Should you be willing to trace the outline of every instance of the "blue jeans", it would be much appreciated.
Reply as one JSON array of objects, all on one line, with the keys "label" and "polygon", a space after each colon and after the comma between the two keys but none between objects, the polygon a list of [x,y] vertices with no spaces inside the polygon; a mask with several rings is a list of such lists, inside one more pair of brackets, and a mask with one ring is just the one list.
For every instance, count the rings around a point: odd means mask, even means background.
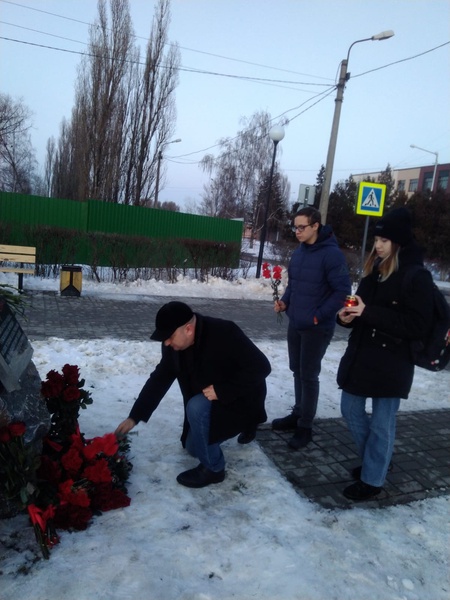
[{"label": "blue jeans", "polygon": [[186,408],[186,414],[189,425],[189,430],[186,441],[186,450],[193,456],[199,459],[200,463],[211,471],[217,472],[225,469],[225,459],[219,443],[209,444],[209,438],[211,407],[212,402],[207,399],[203,394],[198,394],[189,399]]},{"label": "blue jeans", "polygon": [[289,368],[293,372],[294,380],[295,405],[292,412],[298,417],[297,427],[311,428],[316,414],[319,395],[319,376],[321,369],[321,362],[333,335],[333,330],[310,329],[305,331],[300,331],[289,325],[287,334],[289,361]]},{"label": "blue jeans", "polygon": [[393,452],[396,432],[396,415],[400,405],[400,398],[372,398],[372,415],[367,414],[365,407],[367,398],[362,396],[358,396],[342,391],[341,400],[341,412],[347,423],[356,444],[362,463],[361,480],[366,483],[380,488],[384,483]]}]

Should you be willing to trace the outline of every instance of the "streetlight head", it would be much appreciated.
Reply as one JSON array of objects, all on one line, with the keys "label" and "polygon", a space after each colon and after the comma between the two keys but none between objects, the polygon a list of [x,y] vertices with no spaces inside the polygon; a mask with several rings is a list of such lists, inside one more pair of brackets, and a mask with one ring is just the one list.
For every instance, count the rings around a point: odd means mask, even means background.
[{"label": "streetlight head", "polygon": [[415,148],[417,147],[413,144],[411,144],[410,146],[411,148]]},{"label": "streetlight head", "polygon": [[176,139],[168,143],[178,143],[182,141],[179,137],[178,139]]},{"label": "streetlight head", "polygon": [[372,37],[371,39],[375,41],[377,40],[380,41],[391,38],[392,37],[395,35],[393,30],[387,30],[373,36]]},{"label": "streetlight head", "polygon": [[284,138],[285,134],[284,128],[281,126],[275,125],[270,129],[269,134],[269,135],[272,140],[272,141],[277,143],[281,141]]}]

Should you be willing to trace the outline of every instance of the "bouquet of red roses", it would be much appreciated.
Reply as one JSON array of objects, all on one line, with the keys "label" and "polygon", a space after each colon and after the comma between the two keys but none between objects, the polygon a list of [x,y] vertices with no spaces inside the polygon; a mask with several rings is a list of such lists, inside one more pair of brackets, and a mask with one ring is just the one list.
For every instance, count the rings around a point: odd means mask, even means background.
[{"label": "bouquet of red roses", "polygon": [[85,439],[78,426],[78,418],[79,410],[92,403],[91,394],[83,389],[84,380],[79,378],[79,370],[77,366],[65,364],[62,370],[62,375],[52,369],[47,375],[47,380],[42,383],[41,391],[51,415],[51,428],[44,442],[44,448],[38,473],[41,482],[45,482],[50,495],[54,498],[55,512],[53,518],[56,528],[81,530],[86,528],[93,515],[105,511],[130,505],[130,499],[127,495],[126,482],[132,467],[126,456],[129,446],[126,438],[119,440],[113,432],[91,439]]},{"label": "bouquet of red roses", "polygon": [[26,425],[21,422],[0,426],[0,495],[4,500],[14,502],[21,508],[27,508],[43,557],[49,559],[49,551],[60,539],[55,529],[85,530],[94,515],[131,504],[126,485],[132,466],[127,457],[129,443],[126,437],[119,439],[112,433],[86,440],[79,428],[78,421],[79,411],[92,403],[90,393],[83,388],[85,381],[79,378],[79,367],[65,364],[61,374],[53,370],[47,374],[47,379],[41,385],[41,393],[51,416],[50,430],[43,440],[43,448],[40,457],[31,444],[24,444]]},{"label": "bouquet of red roses", "polygon": [[[274,302],[279,300],[279,288],[281,284],[282,274],[283,268],[280,266],[274,266],[272,269],[270,264],[266,262],[262,266],[262,273],[264,278],[271,280],[271,285],[273,293],[273,300]],[[283,318],[281,312],[277,312],[277,319],[280,324]]]}]

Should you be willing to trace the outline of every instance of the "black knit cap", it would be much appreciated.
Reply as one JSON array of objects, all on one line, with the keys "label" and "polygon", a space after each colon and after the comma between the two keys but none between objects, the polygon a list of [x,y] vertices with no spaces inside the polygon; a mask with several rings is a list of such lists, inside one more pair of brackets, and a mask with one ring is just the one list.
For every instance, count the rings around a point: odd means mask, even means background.
[{"label": "black knit cap", "polygon": [[190,321],[194,314],[189,306],[182,302],[176,301],[172,301],[162,306],[156,315],[155,324],[156,329],[151,336],[152,340],[164,342],[164,341],[171,337],[175,330]]},{"label": "black knit cap", "polygon": [[413,239],[411,214],[404,206],[390,211],[376,223],[374,235],[388,239],[402,246],[406,245]]}]

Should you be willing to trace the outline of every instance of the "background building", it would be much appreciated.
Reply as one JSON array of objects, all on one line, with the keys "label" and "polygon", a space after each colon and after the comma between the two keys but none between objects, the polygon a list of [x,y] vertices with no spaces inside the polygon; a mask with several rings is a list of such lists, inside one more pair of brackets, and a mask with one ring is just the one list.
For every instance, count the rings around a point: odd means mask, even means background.
[{"label": "background building", "polygon": [[[423,192],[431,190],[431,186],[435,169],[436,167],[436,176],[434,184],[434,191],[441,189],[450,194],[449,176],[450,168],[450,163],[435,165],[402,169],[392,169],[391,173],[394,183],[394,191],[404,191],[410,197],[415,191]],[[373,172],[353,175],[354,181],[358,183],[369,178],[376,182],[381,174],[381,172]]]}]

